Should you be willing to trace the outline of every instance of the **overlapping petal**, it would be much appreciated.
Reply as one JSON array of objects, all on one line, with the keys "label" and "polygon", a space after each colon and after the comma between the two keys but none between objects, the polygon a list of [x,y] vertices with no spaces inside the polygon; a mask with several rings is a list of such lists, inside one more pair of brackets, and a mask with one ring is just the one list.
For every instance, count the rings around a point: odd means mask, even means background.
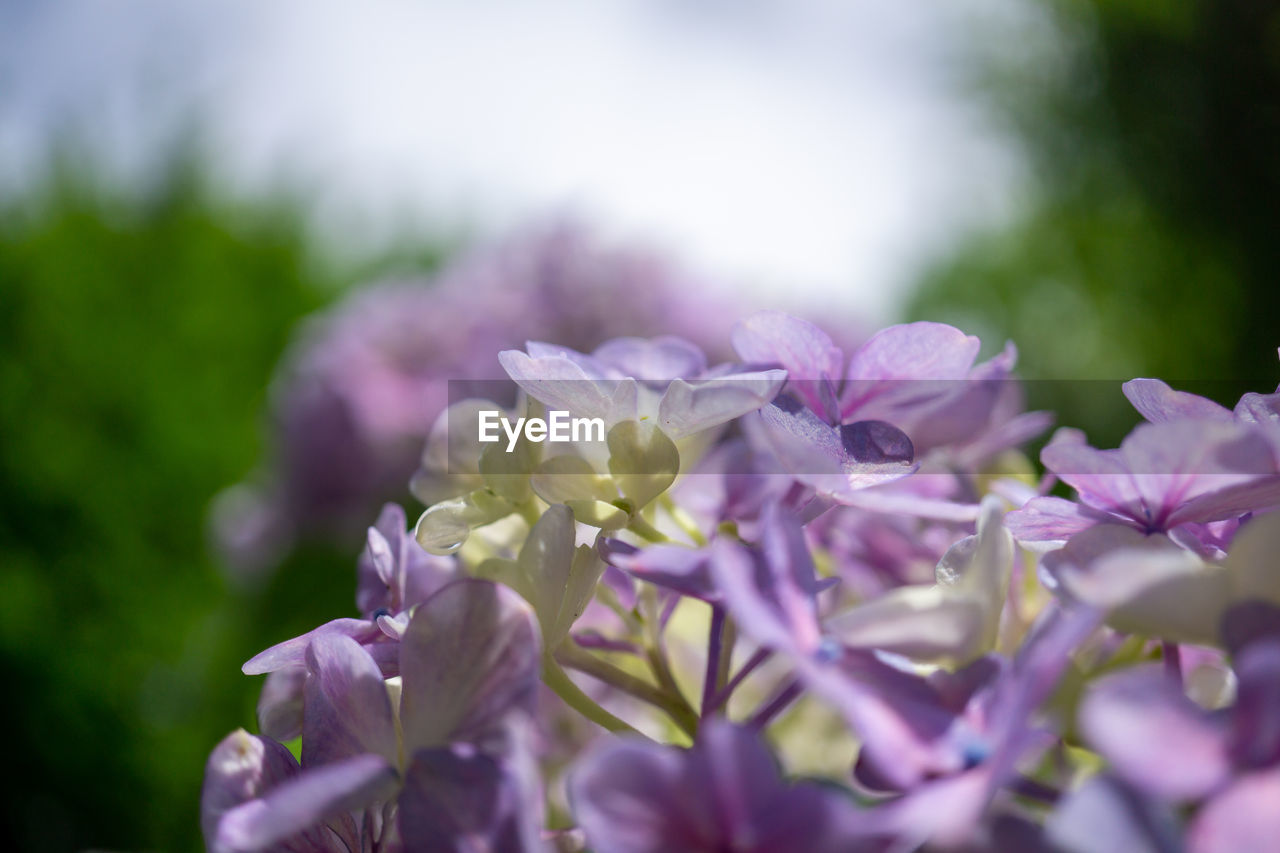
[{"label": "overlapping petal", "polygon": [[269,849],[273,845],[310,830],[317,830],[307,850],[338,852],[348,848],[338,834],[318,825],[393,795],[398,785],[396,770],[380,756],[365,754],[300,774],[266,792],[263,797],[246,802],[228,811],[220,820],[211,850],[215,853],[247,853]]},{"label": "overlapping petal", "polygon": [[850,802],[821,787],[805,783],[788,785],[780,778],[776,763],[755,734],[717,719],[704,725],[692,749],[684,750],[633,741],[616,741],[602,744],[578,762],[569,782],[571,806],[591,848],[601,853],[693,853],[706,850],[731,850],[753,853],[790,849],[812,851],[855,851],[873,848],[870,821],[860,819]]},{"label": "overlapping petal", "polygon": [[1080,723],[1087,738],[1111,763],[1118,774],[1141,789],[1174,801],[1203,797],[1231,776],[1225,721],[1214,719],[1191,702],[1161,668],[1145,667],[1105,677],[1093,687],[1080,708]]},{"label": "overlapping petal", "polygon": [[541,657],[539,636],[533,611],[516,593],[500,585],[478,580],[461,580],[448,585],[416,610],[400,643],[400,664],[402,683],[400,718],[406,752],[482,736],[513,711],[533,712]]}]

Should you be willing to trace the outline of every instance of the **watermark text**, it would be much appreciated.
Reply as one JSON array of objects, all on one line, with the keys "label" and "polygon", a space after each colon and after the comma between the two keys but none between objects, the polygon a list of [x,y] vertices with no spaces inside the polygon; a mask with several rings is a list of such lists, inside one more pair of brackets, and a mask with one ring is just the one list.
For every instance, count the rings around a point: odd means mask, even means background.
[{"label": "watermark text", "polygon": [[478,440],[482,443],[493,443],[501,441],[504,434],[507,440],[506,452],[512,453],[522,433],[529,442],[540,443],[544,441],[554,442],[605,441],[605,424],[602,418],[571,417],[569,412],[561,410],[550,410],[546,419],[519,417],[514,422],[497,410],[479,411],[478,426]]}]

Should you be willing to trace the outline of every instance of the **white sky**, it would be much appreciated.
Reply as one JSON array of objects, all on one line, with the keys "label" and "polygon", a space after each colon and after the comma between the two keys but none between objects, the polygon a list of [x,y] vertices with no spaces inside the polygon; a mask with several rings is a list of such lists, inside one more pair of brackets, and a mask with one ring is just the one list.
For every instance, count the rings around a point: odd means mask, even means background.
[{"label": "white sky", "polygon": [[694,266],[745,286],[761,301],[795,307],[829,304],[883,321],[901,301],[901,289],[921,265],[965,231],[1007,215],[1022,183],[1018,157],[968,96],[959,59],[976,38],[1004,38],[1034,24],[1013,0],[464,0],[452,2],[297,0],[8,0],[0,4],[0,187],[32,174],[57,126],[79,127],[96,155],[125,175],[142,175],[179,116],[197,116],[218,174],[234,189],[303,185],[315,197],[315,222],[331,242],[369,245],[412,223],[453,233],[497,235],[542,215],[572,213],[605,224],[608,233],[665,246]]}]

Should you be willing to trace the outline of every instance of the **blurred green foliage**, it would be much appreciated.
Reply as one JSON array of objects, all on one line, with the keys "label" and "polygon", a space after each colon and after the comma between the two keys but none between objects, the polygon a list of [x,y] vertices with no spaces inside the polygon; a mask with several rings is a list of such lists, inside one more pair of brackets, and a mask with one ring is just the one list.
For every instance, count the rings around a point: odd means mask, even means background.
[{"label": "blurred green foliage", "polygon": [[[210,497],[249,471],[260,456],[266,383],[295,323],[373,267],[340,274],[318,261],[300,223],[297,199],[236,204],[216,197],[188,159],[177,158],[144,197],[105,187],[82,169],[64,163],[25,195],[0,203],[0,669],[8,695],[3,707],[11,785],[3,804],[5,848],[47,851],[98,849],[199,850],[198,797],[205,759],[213,744],[237,725],[251,726],[259,679],[241,676],[238,665],[265,646],[352,610],[355,542],[349,552],[304,551],[294,555],[265,590],[233,590],[207,555],[204,521]],[[436,256],[425,249],[416,256],[424,267]]]},{"label": "blurred green foliage", "polygon": [[909,310],[912,317],[950,321],[994,339],[1012,338],[1020,347],[1022,375],[1043,380],[1110,380],[1105,382],[1048,381],[1030,385],[1031,403],[1066,414],[1065,422],[1085,428],[1099,446],[1113,446],[1137,420],[1120,395],[1119,380],[1154,375],[1170,381],[1215,380],[1213,396],[1230,405],[1243,390],[1274,390],[1279,372],[1276,356],[1280,326],[1280,4],[1250,0],[1053,0],[1043,6],[1058,36],[1050,53],[989,55],[982,91],[1024,143],[1036,191],[1010,226],[975,237],[929,271]]}]

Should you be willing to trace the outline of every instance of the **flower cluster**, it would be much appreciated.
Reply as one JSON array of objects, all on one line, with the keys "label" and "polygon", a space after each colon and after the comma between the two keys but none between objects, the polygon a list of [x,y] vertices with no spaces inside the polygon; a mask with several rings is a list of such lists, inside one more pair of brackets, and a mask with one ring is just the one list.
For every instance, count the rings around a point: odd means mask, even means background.
[{"label": "flower cluster", "polygon": [[[1078,432],[1060,429],[1040,455],[1049,475],[1037,481],[1017,446],[1049,428],[1048,415],[1024,410],[1012,346],[979,363],[979,340],[945,324],[917,323],[886,328],[848,353],[810,322],[765,311],[732,328],[733,362],[712,366],[699,346],[677,337],[611,339],[589,353],[537,341],[498,355],[519,400],[462,399],[439,415],[411,488],[428,507],[411,531],[399,506],[384,508],[358,561],[357,618],[339,618],[257,654],[243,671],[265,675],[256,736],[239,729],[216,747],[205,770],[202,823],[213,851],[595,850],[604,853],[676,851],[1099,850],[1265,850],[1280,834],[1280,592],[1280,420],[1280,395],[1247,394],[1234,412],[1152,380],[1133,380],[1124,390],[1145,419],[1116,450],[1094,450]],[[557,411],[603,423],[604,439],[482,441],[477,425],[483,412],[533,418]],[[1075,491],[1074,500],[1048,494],[1061,483]]]},{"label": "flower cluster", "polygon": [[381,501],[399,493],[416,463],[428,427],[448,402],[450,383],[495,379],[494,353],[540,334],[577,347],[594,347],[610,337],[671,331],[707,347],[722,346],[731,323],[724,305],[701,295],[714,290],[652,252],[606,244],[582,226],[555,224],[533,229],[464,257],[430,279],[400,278],[360,288],[325,312],[309,319],[285,356],[270,389],[268,453],[259,472],[220,495],[212,517],[213,541],[228,568],[244,576],[265,571],[299,538],[356,538]]}]

